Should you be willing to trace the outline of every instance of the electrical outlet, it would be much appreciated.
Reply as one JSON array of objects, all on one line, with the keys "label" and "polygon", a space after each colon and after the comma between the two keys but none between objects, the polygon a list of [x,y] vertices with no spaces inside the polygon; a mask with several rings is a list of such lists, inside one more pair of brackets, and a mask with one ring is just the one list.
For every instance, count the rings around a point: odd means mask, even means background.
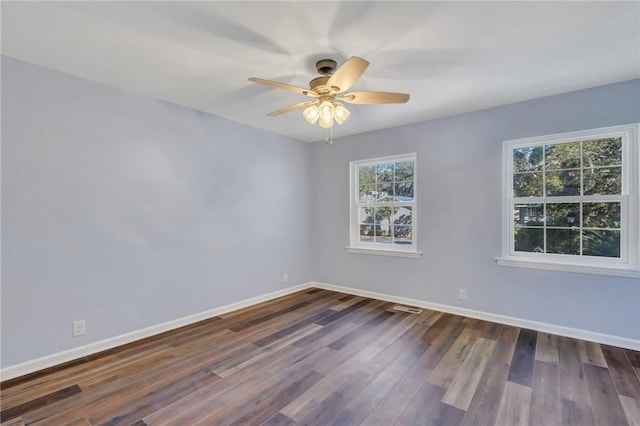
[{"label": "electrical outlet", "polygon": [[285,272],[283,275],[283,282],[286,283],[288,282],[289,278],[288,273]]},{"label": "electrical outlet", "polygon": [[85,320],[76,320],[78,321],[73,321],[72,326],[72,333],[73,337],[77,337],[86,334],[86,325]]},{"label": "electrical outlet", "polygon": [[459,289],[459,294],[458,296],[459,300],[466,301],[467,299],[467,290],[465,289]]}]

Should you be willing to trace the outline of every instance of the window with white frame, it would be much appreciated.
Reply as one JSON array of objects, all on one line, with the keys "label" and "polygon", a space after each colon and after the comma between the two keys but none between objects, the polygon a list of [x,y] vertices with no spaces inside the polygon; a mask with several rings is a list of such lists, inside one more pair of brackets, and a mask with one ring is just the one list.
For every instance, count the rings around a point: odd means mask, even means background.
[{"label": "window with white frame", "polygon": [[416,153],[350,162],[350,213],[351,217],[350,228],[350,245],[347,249],[352,252],[417,257],[416,230]]},{"label": "window with white frame", "polygon": [[625,276],[638,276],[639,237],[638,180],[638,125],[627,125],[533,138],[505,141],[503,146],[503,252],[498,264],[582,272],[602,273]]}]

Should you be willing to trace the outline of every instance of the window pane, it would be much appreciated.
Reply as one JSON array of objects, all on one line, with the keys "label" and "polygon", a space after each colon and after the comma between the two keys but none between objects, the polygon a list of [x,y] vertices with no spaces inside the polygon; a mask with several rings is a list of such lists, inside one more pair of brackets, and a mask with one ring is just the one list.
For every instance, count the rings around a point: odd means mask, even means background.
[{"label": "window pane", "polygon": [[387,163],[385,164],[380,164],[376,166],[376,171],[377,179],[378,183],[383,182],[393,182],[394,176],[394,163]]},{"label": "window pane", "polygon": [[414,166],[413,161],[406,161],[404,162],[399,162],[395,164],[395,182],[402,181],[413,181]]},{"label": "window pane", "polygon": [[411,244],[412,240],[412,227],[403,225],[394,225],[394,238],[395,236],[394,244]]},{"label": "window pane", "polygon": [[580,226],[580,203],[548,203],[546,206],[546,222],[547,226],[569,227]]},{"label": "window pane", "polygon": [[563,171],[553,171],[545,173],[546,181],[546,196],[571,196],[580,194],[580,170],[565,170]]},{"label": "window pane", "polygon": [[380,183],[380,181],[377,185],[376,202],[390,202],[395,201],[394,194],[394,183]]},{"label": "window pane", "polygon": [[595,231],[589,230],[583,232],[583,255],[590,256],[596,256],[618,258],[620,257],[620,231],[599,230]]},{"label": "window pane", "polygon": [[361,166],[358,168],[359,190],[359,198],[361,202],[370,202],[375,199],[374,195],[375,187],[375,166]]},{"label": "window pane", "polygon": [[381,207],[375,209],[375,224],[381,224],[387,228],[387,231],[391,221],[392,211],[392,207]]},{"label": "window pane", "polygon": [[591,167],[617,165],[622,165],[622,138],[618,137],[616,138],[612,138],[583,141],[583,161],[584,167]]},{"label": "window pane", "polygon": [[393,220],[394,225],[412,225],[412,206],[402,206],[400,207],[394,207],[394,211]]},{"label": "window pane", "polygon": [[542,196],[542,173],[521,173],[513,175],[513,197]]},{"label": "window pane", "polygon": [[543,243],[544,245],[543,229],[539,228],[516,228],[514,233],[515,251],[543,253]]},{"label": "window pane", "polygon": [[375,238],[375,242],[380,243],[386,243],[390,244],[392,243],[392,239],[389,224],[385,225],[387,226],[375,225],[375,232],[376,236]]},{"label": "window pane", "polygon": [[542,204],[518,204],[514,206],[514,224],[517,226],[542,226],[544,222],[544,213]]},{"label": "window pane", "polygon": [[579,255],[580,247],[580,232],[576,229],[547,229],[547,253],[564,254]]},{"label": "window pane", "polygon": [[374,209],[370,207],[369,208],[365,208],[361,207],[360,210],[359,223],[362,224],[373,224],[374,222]]},{"label": "window pane", "polygon": [[610,167],[612,168],[588,169],[584,169],[584,195],[605,194],[621,194],[621,167]]},{"label": "window pane", "polygon": [[541,170],[542,166],[542,146],[530,147],[513,149],[513,169],[514,173]]},{"label": "window pane", "polygon": [[620,202],[603,202],[599,203],[583,203],[583,210],[584,226],[592,228],[620,228],[621,221]]},{"label": "window pane", "polygon": [[580,168],[580,142],[572,142],[570,143],[565,143],[545,146],[545,166],[546,170]]},{"label": "window pane", "polygon": [[360,234],[359,232],[361,242],[374,242],[374,226],[372,225],[360,225]]},{"label": "window pane", "polygon": [[395,196],[398,201],[413,201],[413,182],[400,182],[395,184]]}]

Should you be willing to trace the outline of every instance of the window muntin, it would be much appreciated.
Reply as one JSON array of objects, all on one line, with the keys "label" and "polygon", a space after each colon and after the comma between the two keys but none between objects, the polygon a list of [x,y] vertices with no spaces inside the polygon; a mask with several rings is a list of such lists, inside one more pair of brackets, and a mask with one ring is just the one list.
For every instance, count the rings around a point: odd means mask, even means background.
[{"label": "window muntin", "polygon": [[350,242],[352,248],[367,248],[398,251],[416,251],[416,223],[415,172],[416,154],[401,155],[351,162],[351,186],[352,190],[351,215],[351,235]]},{"label": "window muntin", "polygon": [[504,142],[505,180],[505,216],[506,236],[504,240],[503,256],[575,264],[620,266],[638,268],[638,226],[637,222],[638,208],[638,192],[637,125],[633,125]]}]

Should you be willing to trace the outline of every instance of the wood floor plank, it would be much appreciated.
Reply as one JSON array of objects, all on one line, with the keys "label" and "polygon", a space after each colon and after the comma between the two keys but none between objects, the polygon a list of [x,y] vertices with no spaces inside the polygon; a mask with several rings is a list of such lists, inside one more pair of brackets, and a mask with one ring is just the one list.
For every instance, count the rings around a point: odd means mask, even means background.
[{"label": "wood floor plank", "polygon": [[530,410],[530,421],[532,425],[549,426],[554,426],[562,423],[561,403],[561,399],[559,386],[560,382],[558,366],[556,365],[541,361],[535,361],[534,368],[532,400]]},{"label": "wood floor plank", "polygon": [[[326,374],[347,374],[350,372],[357,371],[377,357],[387,347],[404,333],[409,333],[412,328],[407,328],[408,324],[404,320],[407,316],[394,315],[379,325],[375,331],[376,339],[360,339],[337,351],[330,345],[327,347],[335,351],[331,356],[318,361],[315,365],[319,372]],[[412,350],[412,347],[406,347],[406,350]]]},{"label": "wood floor plank", "polygon": [[496,342],[494,350],[494,355],[489,361],[481,378],[477,388],[463,418],[462,425],[492,425],[497,424],[496,420],[510,367],[510,363],[513,356],[519,330],[517,328],[503,325],[500,329],[500,333],[496,337]]},{"label": "wood floor plank", "polygon": [[435,419],[442,405],[441,401],[446,391],[444,388],[428,383],[423,383],[417,391],[402,414],[394,424],[399,425],[426,425],[433,419]]},{"label": "wood floor plank", "polygon": [[367,418],[372,411],[387,395],[391,390],[424,353],[427,347],[422,338],[424,333],[420,334],[416,325],[411,317],[407,317],[403,323],[413,324],[410,330],[380,352],[378,356],[364,366],[363,370],[377,377],[342,410],[331,423],[337,425],[348,425],[359,424]]},{"label": "wood floor plank", "polygon": [[226,404],[230,404],[230,398],[238,395],[251,394],[257,387],[270,383],[279,377],[289,378],[291,374],[296,374],[309,368],[308,364],[303,361],[297,348],[285,347],[281,351],[270,354],[271,359],[265,364],[261,363],[269,358],[264,358],[251,366],[219,381],[173,403],[160,408],[155,412],[144,419],[150,424],[164,424],[172,422],[179,424],[192,424],[200,419],[204,413],[212,407],[222,408]]},{"label": "wood floor plank", "polygon": [[606,345],[601,346],[609,371],[618,394],[624,395],[631,398],[640,399],[640,381],[634,374],[634,369],[625,352],[623,349]]},{"label": "wood floor plank", "polygon": [[558,337],[558,370],[560,378],[560,394],[562,398],[588,405],[589,403],[586,380],[584,375],[583,362],[582,362],[580,345],[577,340],[564,337]]},{"label": "wood floor plank", "polygon": [[624,411],[610,375],[608,369],[594,365],[586,364],[584,366],[587,381],[591,407],[596,425],[609,425],[624,426],[628,425]]},{"label": "wood floor plank", "polygon": [[4,421],[0,423],[0,426],[25,426],[25,425],[21,418],[13,418],[15,419],[7,420],[5,423]]},{"label": "wood floor plank", "polygon": [[536,348],[537,336],[536,331],[525,329],[521,329],[517,342],[509,373],[508,380],[531,388],[533,375]]},{"label": "wood floor plank", "polygon": [[358,302],[327,317],[317,321],[318,325],[326,325],[334,321],[336,321],[345,316],[365,306],[370,303],[374,302],[374,299],[366,298]]},{"label": "wood floor plank", "polygon": [[628,421],[631,426],[640,426],[640,399],[632,398],[623,395],[619,395],[619,398]]},{"label": "wood floor plank", "polygon": [[4,409],[0,413],[0,418],[3,422],[20,416],[27,412],[49,405],[56,402],[73,396],[82,392],[79,386],[74,385],[60,390],[13,407]]},{"label": "wood floor plank", "polygon": [[585,403],[569,400],[565,398],[562,398],[561,408],[562,418],[562,425],[568,425],[595,426],[592,411],[589,405]]},{"label": "wood floor plank", "polygon": [[558,345],[557,336],[548,333],[538,332],[537,336],[535,358],[536,361],[540,361],[556,365],[558,364]]},{"label": "wood floor plank", "polygon": [[261,324],[275,318],[280,317],[284,314],[291,312],[309,305],[312,303],[308,301],[304,301],[278,311],[263,315],[259,317],[254,317],[232,327],[230,327],[231,330],[236,332],[241,331],[254,326],[258,324]]},{"label": "wood floor plank", "polygon": [[530,407],[532,395],[532,388],[513,382],[508,381],[505,386],[496,420],[496,425],[525,426],[529,426]]},{"label": "wood floor plank", "polygon": [[230,425],[349,425],[474,425],[561,424],[569,426],[637,425],[640,414],[640,353],[426,309],[420,314],[409,314],[393,310],[394,303],[319,289],[307,289],[65,364],[0,384],[1,426],[39,425]]},{"label": "wood floor plank", "polygon": [[468,356],[466,357],[451,384],[448,388],[442,400],[445,403],[464,411],[466,411],[471,401],[486,367],[490,359],[493,355],[495,345],[495,341],[488,339],[478,338],[473,344]]},{"label": "wood floor plank", "polygon": [[625,352],[631,364],[634,368],[640,368],[640,352],[627,349],[625,349]]},{"label": "wood floor plank", "polygon": [[279,330],[252,343],[259,347],[266,346],[274,342],[283,338],[296,331],[337,312],[331,309],[326,309],[314,315],[305,317],[289,326]]},{"label": "wood floor plank", "polygon": [[351,375],[339,374],[331,375],[325,377],[297,398],[279,411],[298,422],[302,420],[308,412],[317,410],[324,400],[330,397],[334,390],[343,387],[351,379]]},{"label": "wood floor plank", "polygon": [[311,369],[301,377],[290,384],[282,390],[266,399],[254,409],[240,417],[231,424],[235,426],[261,424],[279,413],[280,410],[286,406],[292,401],[307,390],[324,377],[323,375]]},{"label": "wood floor plank", "polygon": [[129,404],[118,409],[118,415],[114,417],[111,416],[111,409],[103,418],[94,420],[95,424],[107,426],[121,426],[130,425],[141,420],[146,416],[156,411],[158,407],[163,407],[188,396],[200,389],[210,385],[221,378],[205,370],[183,379],[169,386],[166,386],[159,390],[151,392],[144,397],[138,398],[130,401]]},{"label": "wood floor plank", "polygon": [[305,410],[304,416],[300,420],[295,423],[298,425],[325,425],[330,423],[346,406],[353,398],[357,395],[373,380],[374,377],[364,372],[357,372],[351,376],[341,385],[315,407],[310,409]]},{"label": "wood floor plank", "polygon": [[404,374],[396,384],[378,404],[362,423],[364,425],[391,425],[396,423],[416,393],[427,380],[431,372],[427,367],[429,359],[425,354],[416,362],[408,372]]},{"label": "wood floor plank", "polygon": [[465,325],[462,321],[462,317],[448,314],[443,314],[430,326],[425,334],[426,340],[429,346],[428,350],[426,354],[428,356],[427,363],[427,367],[431,370],[435,369],[449,349],[465,329]]},{"label": "wood floor plank", "polygon": [[331,349],[339,350],[351,343],[366,336],[369,333],[377,326],[383,322],[396,314],[386,311],[379,314],[362,325],[329,345]]},{"label": "wood floor plank", "polygon": [[463,363],[476,340],[477,331],[466,328],[454,342],[441,360],[437,365],[429,377],[429,382],[437,386],[447,389],[456,376],[456,374]]},{"label": "wood floor plank", "polygon": [[296,397],[322,379],[323,375],[305,367],[289,369],[289,373],[263,382],[245,390],[238,388],[237,392],[245,396],[245,398],[223,397],[218,399],[222,406],[217,410],[210,410],[196,423],[188,423],[197,426],[228,425],[237,422],[244,416],[260,415],[260,408],[267,408],[259,420],[265,421],[274,415],[279,410],[269,409],[269,404],[277,403],[279,408],[286,406],[289,401],[293,399],[291,393],[286,400],[277,401],[283,392],[294,389],[299,392]]},{"label": "wood floor plank", "polygon": [[285,415],[281,413],[277,413],[277,414],[269,419],[263,423],[262,424],[261,426],[290,426],[295,424],[295,421],[291,419]]},{"label": "wood floor plank", "polygon": [[84,417],[83,417],[64,425],[67,426],[92,426],[92,424]]},{"label": "wood floor plank", "polygon": [[592,342],[583,341],[579,341],[579,344],[581,352],[581,358],[583,363],[594,365],[605,368],[607,368],[607,364],[603,353],[600,345],[596,343]]}]

